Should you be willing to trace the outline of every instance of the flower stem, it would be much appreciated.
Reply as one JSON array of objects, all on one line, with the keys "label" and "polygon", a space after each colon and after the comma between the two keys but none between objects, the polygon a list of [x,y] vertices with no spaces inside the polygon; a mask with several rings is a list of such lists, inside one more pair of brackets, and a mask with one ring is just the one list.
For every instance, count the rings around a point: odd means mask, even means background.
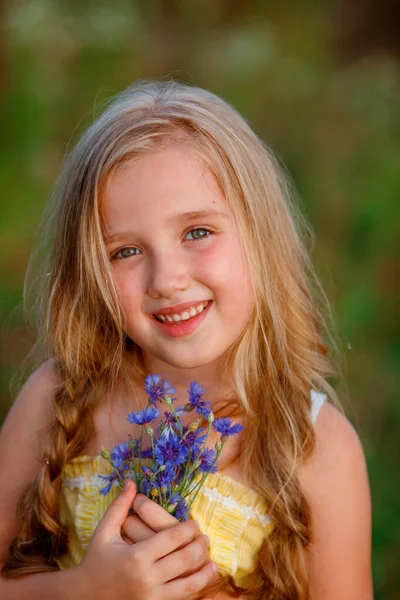
[{"label": "flower stem", "polygon": [[172,413],[175,418],[175,420],[178,425],[179,430],[181,438],[182,440],[183,432],[183,427],[178,415],[176,413],[172,405],[172,402],[169,396],[165,396],[164,399],[165,402],[165,398],[168,398],[169,402],[166,402],[167,406],[168,406]]},{"label": "flower stem", "polygon": [[141,469],[141,459],[142,447],[142,443],[144,435],[144,429],[142,425],[142,430],[139,444],[138,469],[138,489],[137,487],[139,494],[141,491],[141,478],[142,474]]},{"label": "flower stem", "polygon": [[216,457],[214,461],[211,466],[209,471],[205,473],[201,480],[195,485],[185,497],[186,497],[198,488],[194,496],[190,500],[189,504],[187,506],[187,510],[189,511],[197,495],[209,474],[218,460],[220,454],[222,450],[222,447],[221,449],[218,453],[217,451]]}]

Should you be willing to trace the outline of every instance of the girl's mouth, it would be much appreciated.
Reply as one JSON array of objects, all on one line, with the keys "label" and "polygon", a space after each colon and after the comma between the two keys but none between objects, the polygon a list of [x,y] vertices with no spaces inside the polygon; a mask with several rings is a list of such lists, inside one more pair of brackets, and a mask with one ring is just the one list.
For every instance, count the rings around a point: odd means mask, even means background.
[{"label": "girl's mouth", "polygon": [[196,305],[195,306],[185,310],[178,314],[169,315],[161,314],[153,314],[151,320],[158,329],[170,337],[181,337],[185,335],[188,335],[194,331],[206,317],[212,303],[212,299]]}]

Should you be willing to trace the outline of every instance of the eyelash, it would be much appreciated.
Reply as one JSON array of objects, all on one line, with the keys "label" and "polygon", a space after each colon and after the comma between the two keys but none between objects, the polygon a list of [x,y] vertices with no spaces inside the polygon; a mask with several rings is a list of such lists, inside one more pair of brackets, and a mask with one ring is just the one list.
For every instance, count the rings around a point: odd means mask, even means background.
[{"label": "eyelash", "polygon": [[[124,250],[133,248],[136,250],[138,249],[134,247],[126,246],[115,251],[110,257],[111,260],[122,260],[128,258],[132,256],[137,256],[137,254],[133,254],[128,257],[118,257],[117,255]],[[196,231],[205,231],[212,235],[214,233],[213,230],[207,227],[195,227],[188,231],[186,235],[188,235],[193,232]],[[204,235],[199,238],[195,238],[188,241],[200,241],[209,237],[209,235]]]}]

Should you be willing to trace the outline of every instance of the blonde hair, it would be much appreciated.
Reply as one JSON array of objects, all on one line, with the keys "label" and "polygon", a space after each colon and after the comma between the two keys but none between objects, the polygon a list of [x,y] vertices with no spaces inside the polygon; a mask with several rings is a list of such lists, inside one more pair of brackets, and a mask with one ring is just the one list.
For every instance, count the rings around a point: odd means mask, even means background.
[{"label": "blonde hair", "polygon": [[56,556],[67,550],[67,534],[60,520],[61,475],[65,464],[80,453],[88,441],[93,409],[104,391],[131,376],[126,358],[128,350],[137,376],[144,376],[141,349],[124,335],[122,317],[102,237],[101,194],[109,175],[123,163],[172,143],[188,143],[212,172],[232,210],[240,232],[243,251],[254,290],[255,304],[251,322],[230,350],[227,368],[236,394],[232,407],[246,416],[247,437],[239,459],[249,484],[267,500],[275,527],[263,540],[252,586],[245,590],[236,587],[231,576],[223,580],[231,594],[280,600],[309,598],[308,574],[304,549],[312,542],[311,513],[298,481],[298,468],[312,452],[315,441],[310,415],[310,389],[324,391],[337,406],[339,401],[327,378],[339,375],[328,356],[323,334],[329,335],[332,350],[336,348],[316,299],[326,300],[312,266],[303,237],[310,233],[293,199],[290,180],[269,148],[261,141],[234,108],[211,92],[170,81],[153,81],[134,84],[116,98],[82,136],[69,155],[54,193],[45,250],[51,249],[40,309],[39,331],[43,331],[42,346],[53,360],[61,385],[55,397],[51,443],[44,453],[50,460],[20,502],[21,534],[12,544],[4,572],[7,577],[57,569]]}]

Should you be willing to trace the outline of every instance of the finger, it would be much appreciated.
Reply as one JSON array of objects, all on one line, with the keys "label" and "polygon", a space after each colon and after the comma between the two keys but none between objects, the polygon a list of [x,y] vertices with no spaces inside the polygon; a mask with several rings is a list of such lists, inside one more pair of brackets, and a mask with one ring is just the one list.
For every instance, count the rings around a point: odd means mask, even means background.
[{"label": "finger", "polygon": [[207,562],[211,562],[211,557],[208,555],[204,557],[203,556],[198,560],[195,562],[193,566],[185,571],[180,577],[186,577],[199,570],[203,565],[209,563]]},{"label": "finger", "polygon": [[142,521],[140,517],[136,515],[131,515],[127,517],[127,518],[122,527],[123,533],[130,539],[132,543],[136,543],[147,539],[153,536],[156,532]]},{"label": "finger", "polygon": [[198,525],[195,521],[189,520],[154,534],[151,538],[143,541],[137,545],[142,555],[146,556],[152,564],[174,551],[179,547],[183,545],[185,546],[191,542],[199,536],[199,529]]},{"label": "finger", "polygon": [[96,529],[95,534],[96,538],[108,539],[113,538],[121,540],[121,528],[127,517],[129,511],[132,506],[133,501],[136,495],[136,484],[132,480],[128,480],[124,489],[109,506]]},{"label": "finger", "polygon": [[209,541],[207,537],[208,544],[208,548],[206,552],[196,561],[195,561],[193,565],[184,572],[180,577],[186,577],[197,571],[205,564],[212,561],[210,554],[210,550]]},{"label": "finger", "polygon": [[133,508],[136,514],[140,517],[142,521],[154,530],[158,532],[179,523],[178,519],[174,517],[166,510],[143,494],[137,494],[137,495],[133,504]]},{"label": "finger", "polygon": [[129,537],[124,535],[122,531],[121,536],[122,540],[129,545],[133,545],[132,539],[131,541]]},{"label": "finger", "polygon": [[165,593],[166,597],[172,597],[176,600],[186,600],[188,596],[198,593],[206,587],[215,583],[218,577],[218,573],[214,569],[215,563],[207,563],[202,569],[185,578],[175,579],[163,585],[162,588]]},{"label": "finger", "polygon": [[166,582],[176,578],[181,577],[189,570],[193,571],[195,566],[204,564],[208,558],[208,546],[209,542],[207,536],[201,535],[194,540],[179,550],[173,552],[158,561],[154,570],[154,580],[156,586],[161,585]]}]

